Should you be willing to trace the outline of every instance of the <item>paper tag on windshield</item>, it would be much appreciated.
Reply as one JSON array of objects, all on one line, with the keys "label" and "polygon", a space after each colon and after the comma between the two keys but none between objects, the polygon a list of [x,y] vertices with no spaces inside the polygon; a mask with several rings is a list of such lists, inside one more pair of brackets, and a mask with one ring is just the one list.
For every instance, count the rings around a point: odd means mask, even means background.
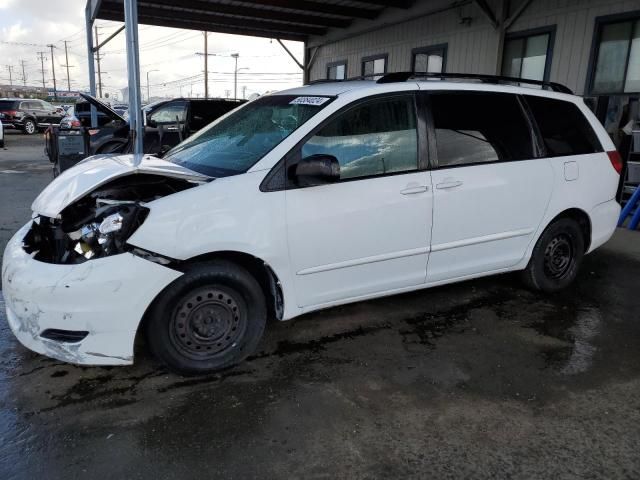
[{"label": "paper tag on windshield", "polygon": [[323,104],[329,100],[329,97],[325,97],[301,96],[303,97],[298,97],[291,101],[290,104],[294,104],[309,105],[319,106]]}]

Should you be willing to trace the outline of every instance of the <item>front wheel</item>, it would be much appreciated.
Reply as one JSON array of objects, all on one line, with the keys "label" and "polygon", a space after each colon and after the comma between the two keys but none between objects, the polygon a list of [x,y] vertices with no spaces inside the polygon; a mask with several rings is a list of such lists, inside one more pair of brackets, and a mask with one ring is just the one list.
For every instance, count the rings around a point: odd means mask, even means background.
[{"label": "front wheel", "polygon": [[266,303],[262,289],[253,276],[243,268],[225,260],[204,263],[188,269],[184,275],[165,288],[151,307],[145,328],[148,342],[153,354],[171,369],[181,374],[198,374],[214,372],[237,364],[255,351],[264,331],[267,316]]},{"label": "front wheel", "polygon": [[523,279],[526,285],[533,289],[551,293],[564,289],[572,283],[576,277],[584,255],[584,244],[585,240],[579,224],[571,218],[561,218],[550,224],[541,236],[535,246],[527,268],[523,272]]},{"label": "front wheel", "polygon": [[32,135],[32,134],[36,133],[37,129],[36,122],[30,119],[26,119],[24,123],[23,128],[24,133],[28,135]]}]

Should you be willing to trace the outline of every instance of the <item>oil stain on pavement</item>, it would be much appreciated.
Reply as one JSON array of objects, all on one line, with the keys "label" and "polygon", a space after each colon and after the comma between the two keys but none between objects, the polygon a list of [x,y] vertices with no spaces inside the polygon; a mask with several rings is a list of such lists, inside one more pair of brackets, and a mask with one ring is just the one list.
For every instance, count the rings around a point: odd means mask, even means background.
[{"label": "oil stain on pavement", "polygon": [[316,312],[291,322],[271,324],[260,351],[243,364],[220,374],[185,378],[170,373],[155,364],[140,344],[134,367],[92,368],[71,366],[28,352],[14,340],[3,317],[0,321],[0,478],[190,478],[208,475],[218,478],[303,478],[548,477],[555,476],[607,478],[640,476],[640,379],[640,326],[637,321],[639,302],[632,280],[640,273],[640,255],[624,246],[636,237],[620,231],[611,245],[588,257],[575,287],[552,297],[522,290],[512,274]]}]

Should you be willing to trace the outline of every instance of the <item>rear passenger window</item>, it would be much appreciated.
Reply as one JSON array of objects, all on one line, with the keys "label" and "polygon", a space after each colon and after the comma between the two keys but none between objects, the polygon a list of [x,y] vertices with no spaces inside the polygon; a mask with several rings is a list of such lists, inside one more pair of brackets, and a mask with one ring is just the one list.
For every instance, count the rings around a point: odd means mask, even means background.
[{"label": "rear passenger window", "polygon": [[413,96],[404,96],[382,99],[376,99],[351,109],[339,115],[320,130],[302,146],[302,158],[316,154],[330,154],[338,159],[341,169],[340,175],[341,179],[357,178],[416,170],[418,165],[417,146],[417,136]]},{"label": "rear passenger window", "polygon": [[546,156],[550,157],[593,153],[603,151],[595,133],[585,116],[575,104],[566,101],[534,96],[525,96],[526,100],[533,114],[547,151]]},{"label": "rear passenger window", "polygon": [[530,159],[534,157],[531,129],[516,96],[512,94],[468,92],[434,93],[430,98],[435,129],[439,167],[479,164],[491,162]]}]

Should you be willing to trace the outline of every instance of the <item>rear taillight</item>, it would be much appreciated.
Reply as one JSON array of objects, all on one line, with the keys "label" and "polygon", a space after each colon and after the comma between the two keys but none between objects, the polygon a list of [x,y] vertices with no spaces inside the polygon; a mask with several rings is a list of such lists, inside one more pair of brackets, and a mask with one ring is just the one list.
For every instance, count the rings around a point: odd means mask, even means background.
[{"label": "rear taillight", "polygon": [[619,175],[620,174],[621,174],[623,166],[622,160],[620,155],[618,151],[616,150],[612,150],[614,151],[608,151],[607,154],[613,167]]},{"label": "rear taillight", "polygon": [[18,112],[15,110],[6,110],[8,111],[4,111],[3,113],[8,116],[17,116]]}]

